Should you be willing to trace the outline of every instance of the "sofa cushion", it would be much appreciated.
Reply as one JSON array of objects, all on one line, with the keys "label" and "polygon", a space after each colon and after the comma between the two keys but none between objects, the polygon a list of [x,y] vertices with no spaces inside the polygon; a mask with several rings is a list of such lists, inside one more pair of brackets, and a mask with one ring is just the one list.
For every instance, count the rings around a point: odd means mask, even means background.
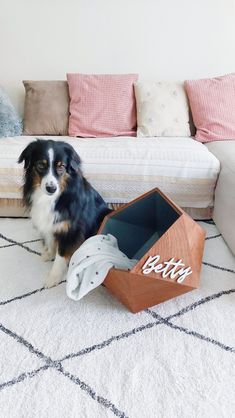
[{"label": "sofa cushion", "polygon": [[221,171],[218,180],[215,192],[215,205],[213,218],[218,228],[234,254],[235,254],[235,141],[222,141],[220,142],[212,142],[207,144],[207,148],[220,160],[221,166]]},{"label": "sofa cushion", "polygon": [[155,137],[168,136],[174,137],[181,136],[190,136],[189,111],[187,97],[182,83],[162,82],[142,81],[135,83],[135,90],[137,109],[137,137],[148,137],[157,136]]},{"label": "sofa cushion", "polygon": [[[72,145],[82,158],[84,175],[108,203],[126,203],[157,186],[181,207],[206,208],[213,205],[214,189],[219,171],[220,165],[216,157],[210,153],[204,145],[190,138],[148,138],[138,139],[129,137],[109,138],[97,138],[95,141],[91,138],[52,137],[52,139],[66,141]],[[17,164],[17,160],[24,147],[35,138],[24,136],[12,138],[7,138],[0,141],[0,198],[21,198],[20,188],[22,181],[23,167]]]},{"label": "sofa cushion", "polygon": [[235,74],[229,74],[229,75],[208,79],[191,80],[185,81],[185,87],[188,95],[194,123],[197,129],[195,138],[202,142],[206,142],[230,139],[235,139]]},{"label": "sofa cushion", "polygon": [[68,135],[69,97],[67,81],[53,81],[23,81],[26,93],[25,97],[24,118],[24,135]]},{"label": "sofa cushion", "polygon": [[91,137],[122,136],[127,135],[136,136],[136,108],[134,92],[134,82],[138,79],[138,74],[104,75],[74,74],[67,74],[69,87],[70,101],[69,136]]},{"label": "sofa cushion", "polygon": [[0,137],[13,136],[21,135],[22,131],[22,122],[16,111],[13,106],[7,94],[4,89],[0,86]]}]

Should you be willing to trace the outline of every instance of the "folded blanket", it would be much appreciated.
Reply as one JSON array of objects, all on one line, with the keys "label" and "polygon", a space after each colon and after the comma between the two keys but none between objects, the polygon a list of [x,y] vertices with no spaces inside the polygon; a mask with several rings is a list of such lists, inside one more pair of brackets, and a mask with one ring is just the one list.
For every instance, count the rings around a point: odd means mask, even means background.
[{"label": "folded blanket", "polygon": [[130,260],[124,253],[119,250],[117,240],[113,235],[109,234],[107,235],[97,235],[90,238],[85,241],[73,255],[70,261],[67,277],[67,281],[66,290],[68,297],[74,300],[80,300],[82,297],[102,283],[107,275],[108,271],[113,267],[125,270],[131,269],[139,260]]}]

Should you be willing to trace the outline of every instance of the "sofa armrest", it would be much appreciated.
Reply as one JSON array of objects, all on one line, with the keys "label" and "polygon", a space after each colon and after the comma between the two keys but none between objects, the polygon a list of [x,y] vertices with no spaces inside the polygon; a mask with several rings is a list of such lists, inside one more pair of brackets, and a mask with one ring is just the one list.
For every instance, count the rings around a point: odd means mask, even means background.
[{"label": "sofa armrest", "polygon": [[215,191],[214,213],[213,218],[219,230],[233,253],[235,255],[235,141],[221,141],[217,142],[212,142],[206,145],[210,152],[211,152],[220,160],[221,168]]}]

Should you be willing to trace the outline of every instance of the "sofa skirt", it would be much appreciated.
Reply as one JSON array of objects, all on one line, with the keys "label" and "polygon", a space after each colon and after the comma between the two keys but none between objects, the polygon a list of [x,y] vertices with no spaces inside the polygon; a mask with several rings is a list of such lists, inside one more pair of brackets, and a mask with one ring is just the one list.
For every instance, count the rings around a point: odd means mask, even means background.
[{"label": "sofa skirt", "polygon": [[[27,211],[24,207],[21,199],[14,199],[0,198],[0,217],[29,217],[29,213]],[[187,208],[182,208],[185,212],[189,214],[192,218],[196,220],[205,219],[211,219],[213,214],[213,207],[201,208],[189,208],[185,207]],[[117,209],[125,203],[108,203],[108,206],[113,210]]]}]

